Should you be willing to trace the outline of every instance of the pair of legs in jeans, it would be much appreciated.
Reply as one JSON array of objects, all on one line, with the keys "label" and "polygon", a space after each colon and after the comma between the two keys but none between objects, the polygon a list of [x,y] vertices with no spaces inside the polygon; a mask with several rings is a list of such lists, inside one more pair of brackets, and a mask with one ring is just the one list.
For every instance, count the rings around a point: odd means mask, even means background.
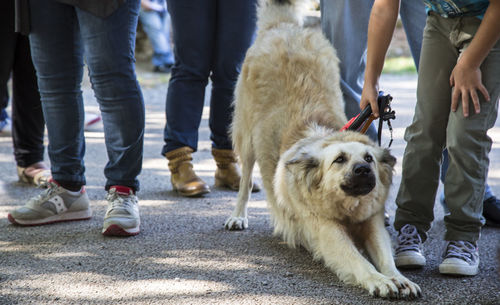
[{"label": "pair of legs in jeans", "polygon": [[[18,169],[18,173],[21,180],[37,184],[44,183],[51,174],[43,163],[44,155],[44,135],[45,125],[37,83],[36,75],[31,58],[29,41],[27,37],[15,32],[14,25],[14,1],[1,1],[0,6],[0,51],[0,108],[3,112],[8,105],[9,97],[7,82],[12,74],[12,135],[15,159]],[[4,115],[8,117],[5,111]]]},{"label": "pair of legs in jeans", "polygon": [[[57,192],[64,200],[75,200],[75,204],[64,201],[64,206],[28,202],[29,209],[11,214],[13,220],[18,223],[34,221],[35,215],[25,215],[30,211],[43,218],[38,224],[89,217],[88,199],[83,199],[85,179],[84,155],[85,151],[84,126],[84,107],[81,88],[84,61],[88,64],[90,80],[102,114],[108,161],[104,170],[109,206],[105,219],[115,217],[117,212],[123,218],[106,225],[122,227],[125,235],[138,233],[139,223],[135,194],[139,189],[138,177],[142,164],[145,110],[141,90],[136,79],[134,54],[136,29],[139,10],[139,1],[128,0],[107,16],[99,17],[80,8],[50,0],[31,1],[30,6],[31,31],[29,35],[33,60],[37,73],[44,114],[48,131],[49,143],[48,150],[53,178],[58,183],[51,186],[58,192],[51,191],[47,194],[48,198]],[[118,204],[117,196],[122,196],[131,202],[131,209],[126,209]],[[39,205],[51,207],[51,213],[41,209]],[[70,212],[77,216],[72,217],[59,216]]]},{"label": "pair of legs in jeans", "polygon": [[[209,79],[213,82],[210,101],[209,126],[211,132],[212,152],[220,170],[224,172],[216,172],[216,185],[218,176],[224,177],[219,183],[234,189],[239,187],[239,176],[235,167],[235,157],[232,152],[232,144],[229,131],[233,110],[231,104],[233,100],[233,92],[245,54],[253,39],[256,21],[256,0],[190,0],[167,0],[168,8],[172,21],[175,63],[172,70],[166,101],[166,116],[167,120],[164,132],[165,144],[161,152],[169,161],[173,187],[181,194],[187,196],[194,196],[209,192],[209,187],[192,172],[192,165],[188,164],[192,159],[191,153],[198,150],[198,132],[204,107],[205,91]],[[227,171],[228,167],[235,169]]]}]

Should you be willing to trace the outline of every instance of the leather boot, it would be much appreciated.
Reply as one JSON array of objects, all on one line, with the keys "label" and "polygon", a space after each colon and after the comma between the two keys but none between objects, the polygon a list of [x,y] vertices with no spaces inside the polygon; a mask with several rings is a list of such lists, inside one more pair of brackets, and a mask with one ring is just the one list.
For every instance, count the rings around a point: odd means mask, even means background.
[{"label": "leather boot", "polygon": [[191,153],[194,151],[189,147],[182,147],[164,154],[169,161],[168,166],[171,173],[171,182],[174,190],[175,190],[180,194],[189,197],[198,196],[210,192],[209,186],[193,172],[192,158]]},{"label": "leather boot", "polygon": [[[212,148],[212,154],[217,165],[217,168],[215,174],[215,186],[217,187],[228,188],[232,190],[238,191],[241,178],[240,171],[237,162],[237,158],[233,151],[233,150],[222,149],[218,149]],[[255,183],[253,183],[252,192],[256,192],[260,191],[260,187]]]}]

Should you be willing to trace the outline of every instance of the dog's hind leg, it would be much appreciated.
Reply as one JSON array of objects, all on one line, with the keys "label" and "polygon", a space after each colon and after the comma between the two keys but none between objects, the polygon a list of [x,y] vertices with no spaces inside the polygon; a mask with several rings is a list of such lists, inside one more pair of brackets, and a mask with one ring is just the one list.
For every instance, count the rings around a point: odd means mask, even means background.
[{"label": "dog's hind leg", "polygon": [[231,217],[228,218],[225,224],[225,228],[229,230],[242,230],[248,228],[248,221],[247,208],[253,184],[252,177],[252,173],[255,162],[255,156],[250,143],[245,143],[248,145],[242,145],[239,150],[242,169],[242,173],[241,177],[236,206],[232,213]]}]

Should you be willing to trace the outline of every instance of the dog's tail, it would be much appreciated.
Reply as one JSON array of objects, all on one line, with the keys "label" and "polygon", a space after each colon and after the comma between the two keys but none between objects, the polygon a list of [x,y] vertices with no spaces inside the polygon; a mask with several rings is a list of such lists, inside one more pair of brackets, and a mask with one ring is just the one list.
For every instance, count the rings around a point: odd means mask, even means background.
[{"label": "dog's tail", "polygon": [[257,26],[259,30],[266,30],[274,27],[281,23],[290,23],[302,25],[303,19],[302,11],[304,11],[303,6],[310,1],[308,0],[260,0],[259,2]]}]

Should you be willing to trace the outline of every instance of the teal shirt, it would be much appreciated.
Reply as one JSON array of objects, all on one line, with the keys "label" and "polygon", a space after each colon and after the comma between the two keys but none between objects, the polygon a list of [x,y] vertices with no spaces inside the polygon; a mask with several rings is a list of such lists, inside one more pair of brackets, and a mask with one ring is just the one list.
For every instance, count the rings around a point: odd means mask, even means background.
[{"label": "teal shirt", "polygon": [[489,5],[489,0],[424,0],[426,7],[427,14],[428,12],[433,11],[446,18],[451,18],[463,16],[474,16],[482,19],[486,10]]}]

